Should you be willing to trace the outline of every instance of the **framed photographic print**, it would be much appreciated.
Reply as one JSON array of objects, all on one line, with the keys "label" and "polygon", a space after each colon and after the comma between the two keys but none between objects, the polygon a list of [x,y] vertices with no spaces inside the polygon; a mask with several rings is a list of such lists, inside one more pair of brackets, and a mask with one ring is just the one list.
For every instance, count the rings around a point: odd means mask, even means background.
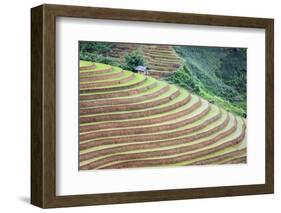
[{"label": "framed photographic print", "polygon": [[274,19],[192,14],[58,5],[42,5],[31,9],[31,71],[32,81],[31,184],[31,203],[42,208],[140,202],[274,193]]}]

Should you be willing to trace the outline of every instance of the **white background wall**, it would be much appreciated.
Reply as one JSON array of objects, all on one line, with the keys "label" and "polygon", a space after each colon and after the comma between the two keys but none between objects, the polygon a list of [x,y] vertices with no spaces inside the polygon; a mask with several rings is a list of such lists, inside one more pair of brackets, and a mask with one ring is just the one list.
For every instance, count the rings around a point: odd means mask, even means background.
[{"label": "white background wall", "polygon": [[275,0],[252,1],[238,0],[233,1],[225,0],[157,0],[143,0],[139,1],[121,0],[105,0],[85,1],[65,0],[44,2],[37,0],[30,0],[22,1],[9,0],[1,2],[0,8],[1,22],[0,44],[1,64],[0,90],[1,98],[0,123],[1,127],[0,158],[1,171],[0,176],[0,212],[10,212],[16,210],[22,212],[38,212],[43,210],[29,205],[30,173],[30,54],[30,8],[43,3],[50,3],[95,6],[106,7],[140,9],[196,13],[201,13],[275,18],[275,96],[275,162],[275,176],[276,182],[274,195],[264,195],[190,200],[116,205],[48,210],[52,212],[63,212],[67,210],[71,212],[81,211],[86,212],[141,212],[145,211],[174,212],[237,212],[277,212],[280,206],[281,190],[280,180],[281,173],[279,161],[281,161],[280,150],[281,137],[280,128],[281,115],[280,110],[281,98],[277,91],[281,90],[280,62],[276,59],[280,59],[281,53],[280,45],[281,17],[279,1]]}]

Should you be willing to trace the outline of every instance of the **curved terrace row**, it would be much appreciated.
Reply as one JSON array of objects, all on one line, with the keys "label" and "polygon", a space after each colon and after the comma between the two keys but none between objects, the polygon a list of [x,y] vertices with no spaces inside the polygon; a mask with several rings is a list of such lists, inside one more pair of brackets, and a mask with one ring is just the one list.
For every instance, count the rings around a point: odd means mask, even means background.
[{"label": "curved terrace row", "polygon": [[[220,108],[193,94],[186,90],[148,76],[146,76],[103,64],[80,61],[80,68],[80,154],[80,169],[99,169],[162,166],[175,166],[192,165],[237,163],[246,162],[246,144],[245,140],[246,128],[245,120]],[[169,51],[163,47],[162,52]]]}]

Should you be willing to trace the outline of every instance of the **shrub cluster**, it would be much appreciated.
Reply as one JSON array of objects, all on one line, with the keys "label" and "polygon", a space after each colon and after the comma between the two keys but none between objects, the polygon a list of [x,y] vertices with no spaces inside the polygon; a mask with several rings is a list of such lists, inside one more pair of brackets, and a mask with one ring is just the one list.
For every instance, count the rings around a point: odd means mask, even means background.
[{"label": "shrub cluster", "polygon": [[127,53],[125,56],[125,62],[122,67],[123,69],[130,70],[134,72],[135,72],[135,67],[140,66],[138,65],[142,66],[145,66],[146,64],[145,60],[143,56],[139,51],[135,51],[131,53]]},{"label": "shrub cluster", "polygon": [[245,112],[246,105],[242,105],[247,103],[245,102],[241,102],[236,103],[228,101],[227,99],[222,97],[215,94],[204,85],[201,80],[196,77],[187,67],[186,65],[185,65],[172,75],[165,80],[169,82],[170,83],[175,84],[192,92],[204,98],[210,102],[218,105],[229,111],[233,112],[243,117],[246,117],[246,110]]},{"label": "shrub cluster", "polygon": [[114,66],[121,66],[120,62],[116,59],[108,56],[98,55],[100,54],[86,52],[80,51],[80,60],[90,61],[99,63],[103,63],[108,64]]},{"label": "shrub cluster", "polygon": [[135,71],[135,67],[140,65],[145,66],[146,62],[143,56],[140,51],[135,51],[131,53],[127,53],[124,58],[126,60],[122,61],[122,60],[111,57],[110,58],[110,53],[112,53],[112,50],[116,45],[112,43],[102,42],[96,42],[80,41],[79,45],[80,55],[80,60],[92,61],[94,62],[108,64],[114,66],[118,66],[124,69],[128,70]]},{"label": "shrub cluster", "polygon": [[219,101],[221,104],[223,99],[226,102],[223,105],[240,115],[246,117],[247,104],[246,103],[246,48],[240,48],[198,47],[186,46],[176,46],[175,49],[178,54],[185,60],[185,69],[180,71],[180,76],[172,76],[169,81],[180,82],[183,87],[192,89],[192,91],[198,94],[199,91],[210,98],[215,97],[217,103],[220,97]]}]

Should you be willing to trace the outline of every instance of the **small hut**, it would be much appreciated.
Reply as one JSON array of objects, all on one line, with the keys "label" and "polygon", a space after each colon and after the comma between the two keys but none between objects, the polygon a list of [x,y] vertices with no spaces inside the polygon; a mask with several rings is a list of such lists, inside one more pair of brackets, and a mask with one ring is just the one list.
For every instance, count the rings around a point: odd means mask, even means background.
[{"label": "small hut", "polygon": [[148,71],[147,67],[143,66],[142,66],[138,65],[140,66],[135,67],[135,71],[137,71],[139,73],[143,73],[144,75],[148,75]]}]

